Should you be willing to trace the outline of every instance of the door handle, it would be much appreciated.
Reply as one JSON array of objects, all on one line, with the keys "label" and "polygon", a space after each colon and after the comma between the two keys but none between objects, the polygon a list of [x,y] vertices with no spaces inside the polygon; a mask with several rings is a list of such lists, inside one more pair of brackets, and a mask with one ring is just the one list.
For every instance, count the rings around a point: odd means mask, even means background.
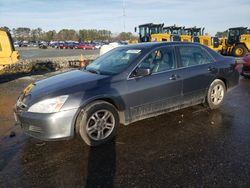
[{"label": "door handle", "polygon": [[172,75],[169,79],[171,80],[175,80],[180,77],[181,76],[179,76],[175,74],[176,75]]},{"label": "door handle", "polygon": [[216,68],[214,67],[209,67],[208,70],[209,71],[211,72],[216,70]]}]

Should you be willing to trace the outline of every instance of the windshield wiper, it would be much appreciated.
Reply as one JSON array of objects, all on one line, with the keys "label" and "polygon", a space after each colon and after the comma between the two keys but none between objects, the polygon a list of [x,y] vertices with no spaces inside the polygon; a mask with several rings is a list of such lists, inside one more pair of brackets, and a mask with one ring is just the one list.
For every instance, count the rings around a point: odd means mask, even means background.
[{"label": "windshield wiper", "polygon": [[92,69],[87,70],[86,68],[87,72],[88,71],[95,74],[100,74],[100,71]]}]

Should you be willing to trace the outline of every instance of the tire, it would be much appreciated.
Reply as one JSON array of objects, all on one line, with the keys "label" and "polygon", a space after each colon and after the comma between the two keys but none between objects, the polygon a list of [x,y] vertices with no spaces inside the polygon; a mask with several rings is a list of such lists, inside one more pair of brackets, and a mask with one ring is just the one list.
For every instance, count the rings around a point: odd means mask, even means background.
[{"label": "tire", "polygon": [[224,99],[226,92],[226,87],[223,81],[219,79],[215,79],[211,84],[208,90],[207,97],[207,104],[210,109],[216,109],[220,107],[224,100]]},{"label": "tire", "polygon": [[238,57],[242,57],[246,55],[248,51],[247,49],[244,45],[240,44],[236,46],[235,46],[233,50],[233,56]]},{"label": "tire", "polygon": [[[111,104],[107,102],[103,101],[95,101],[82,109],[78,116],[76,127],[81,137],[85,142],[87,145],[92,146],[97,146],[105,143],[113,139],[116,134],[117,131],[120,123],[119,122],[119,116],[117,111],[115,107]],[[106,115],[107,116],[105,119],[101,119]]]}]

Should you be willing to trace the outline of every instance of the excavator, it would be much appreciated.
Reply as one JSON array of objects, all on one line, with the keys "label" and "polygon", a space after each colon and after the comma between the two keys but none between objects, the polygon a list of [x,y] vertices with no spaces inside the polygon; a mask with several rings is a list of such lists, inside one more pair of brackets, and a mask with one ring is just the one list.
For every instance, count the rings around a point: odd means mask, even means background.
[{"label": "excavator", "polygon": [[224,55],[232,55],[236,57],[242,57],[246,55],[246,54],[250,52],[250,29],[249,29],[246,27],[235,27],[233,28],[229,28],[228,31],[228,36],[226,40],[226,38],[222,39],[222,52],[220,52]]},{"label": "excavator", "polygon": [[13,43],[13,41],[10,33],[7,31],[3,29],[0,29],[0,70],[4,68],[6,66],[10,64],[12,64],[17,63],[20,57],[19,52],[15,50]]}]

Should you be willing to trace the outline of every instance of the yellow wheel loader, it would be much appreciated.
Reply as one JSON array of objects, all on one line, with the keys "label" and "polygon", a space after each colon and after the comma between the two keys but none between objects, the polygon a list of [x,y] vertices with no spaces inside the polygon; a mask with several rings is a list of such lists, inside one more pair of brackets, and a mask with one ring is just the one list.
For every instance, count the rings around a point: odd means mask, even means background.
[{"label": "yellow wheel loader", "polygon": [[229,28],[228,31],[228,35],[227,39],[224,39],[222,43],[222,54],[225,55],[231,55],[237,57],[242,57],[249,53],[250,51],[250,30],[245,27],[237,27],[233,28]]},{"label": "yellow wheel loader", "polygon": [[12,64],[18,62],[18,61],[20,57],[18,51],[16,51],[14,47],[12,38],[9,32],[6,31],[2,29],[0,29],[0,70],[2,69],[7,65]]},{"label": "yellow wheel loader", "polygon": [[162,33],[154,34],[151,35],[151,39],[152,43],[154,41],[159,41],[157,42],[164,41],[183,41],[181,37],[180,37],[183,31],[184,27],[180,27],[175,25],[173,26],[171,26],[163,27],[162,31],[163,31]]},{"label": "yellow wheel loader", "polygon": [[192,28],[185,28],[184,30],[184,34],[180,37],[185,38],[186,38],[186,41],[191,42],[196,42],[204,45],[207,46],[212,49],[218,52],[220,52],[222,50],[222,46],[220,41],[218,37],[213,37],[206,35],[204,35],[204,28],[190,27]]},{"label": "yellow wheel loader", "polygon": [[[153,34],[163,33],[162,32],[162,31],[164,24],[158,24],[148,23],[146,24],[141,25],[137,26],[139,27],[139,42],[148,42],[152,41],[152,38],[151,38]],[[135,27],[135,31],[136,33],[136,29]]]},{"label": "yellow wheel loader", "polygon": [[183,39],[183,41],[188,42],[195,42],[200,43],[199,35],[200,36],[202,36],[204,32],[204,28],[191,27],[189,28],[184,28],[184,31],[181,36]]}]

